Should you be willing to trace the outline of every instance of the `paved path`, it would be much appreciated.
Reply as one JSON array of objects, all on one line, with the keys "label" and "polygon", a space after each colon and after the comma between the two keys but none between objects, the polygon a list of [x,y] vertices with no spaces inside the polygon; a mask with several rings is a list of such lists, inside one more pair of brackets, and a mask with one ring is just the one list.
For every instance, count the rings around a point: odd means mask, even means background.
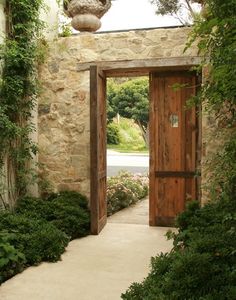
[{"label": "paved path", "polygon": [[123,210],[116,213],[108,218],[108,222],[111,223],[116,223],[133,224],[148,225],[149,221],[149,199],[147,198],[144,200],[140,201],[134,205],[124,209]]},{"label": "paved path", "polygon": [[[124,217],[120,213],[120,217],[115,220],[111,218],[102,232],[99,236],[89,236],[82,239],[75,240],[70,243],[65,254],[62,257],[62,261],[55,263],[44,263],[36,267],[31,267],[4,283],[0,288],[0,300],[116,300],[120,299],[120,295],[129,287],[132,282],[136,281],[140,282],[148,273],[150,262],[150,257],[159,253],[171,250],[171,243],[164,236],[168,228],[150,227],[146,225],[124,223]],[[135,214],[131,207],[128,214]]]}]

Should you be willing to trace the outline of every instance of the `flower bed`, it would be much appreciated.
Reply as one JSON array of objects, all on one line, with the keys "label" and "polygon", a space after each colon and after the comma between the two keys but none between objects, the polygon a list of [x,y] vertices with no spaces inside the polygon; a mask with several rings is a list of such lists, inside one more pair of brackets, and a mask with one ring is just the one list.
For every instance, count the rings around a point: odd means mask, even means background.
[{"label": "flower bed", "polygon": [[122,209],[131,205],[135,203],[141,199],[146,197],[148,194],[148,177],[140,174],[130,174],[132,173],[122,171],[116,176],[108,178],[107,191],[107,211],[109,216]]}]

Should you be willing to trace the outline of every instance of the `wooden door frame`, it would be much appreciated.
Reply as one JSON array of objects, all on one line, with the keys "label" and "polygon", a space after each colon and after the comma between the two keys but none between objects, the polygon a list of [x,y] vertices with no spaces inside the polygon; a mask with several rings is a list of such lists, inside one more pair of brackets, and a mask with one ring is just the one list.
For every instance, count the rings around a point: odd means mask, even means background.
[{"label": "wooden door frame", "polygon": [[[106,169],[107,169],[106,162],[106,156],[104,158],[103,153],[106,155],[106,103],[104,103],[106,100],[106,77],[104,73],[100,67],[95,66],[91,66],[90,71],[90,132],[90,162],[91,166],[90,179],[90,199],[91,221],[91,233],[96,235],[100,233],[107,221],[107,208],[106,204],[102,206],[106,201],[106,176],[107,178]],[[103,136],[104,136],[104,139],[99,140],[100,136],[102,132],[102,127],[105,128]],[[100,189],[100,185],[104,186],[105,191]],[[100,158],[102,153],[102,159]],[[100,193],[104,191],[104,194]],[[101,125],[104,124],[104,127]],[[101,102],[99,98],[102,100]]]},{"label": "wooden door frame", "polygon": [[[96,66],[105,74],[105,78],[114,77],[125,77],[148,76],[150,72],[183,71],[190,71],[194,67],[198,66],[201,62],[201,58],[197,56],[191,57],[185,57],[163,58],[155,59],[137,60],[115,61],[102,61],[91,63],[87,63],[81,64],[78,71],[84,71],[92,69]],[[90,179],[91,183],[90,188],[90,198],[91,220],[91,224],[94,224],[93,219],[97,213],[98,201],[96,195],[91,195],[93,190],[94,174],[94,170],[96,166],[96,161],[91,159],[90,164]],[[96,112],[94,109],[94,99],[90,99],[90,157],[94,156],[91,151],[96,152],[97,140],[93,138],[97,129],[93,122]],[[199,123],[199,138],[201,138],[201,123]],[[149,210],[149,216],[150,212],[151,204]],[[150,148],[151,146],[151,140],[150,142]],[[199,141],[199,147],[201,142]],[[150,225],[154,225],[151,222]],[[199,122],[201,119],[199,117]],[[150,216],[149,219],[150,222]],[[94,233],[94,227],[93,230]]]}]

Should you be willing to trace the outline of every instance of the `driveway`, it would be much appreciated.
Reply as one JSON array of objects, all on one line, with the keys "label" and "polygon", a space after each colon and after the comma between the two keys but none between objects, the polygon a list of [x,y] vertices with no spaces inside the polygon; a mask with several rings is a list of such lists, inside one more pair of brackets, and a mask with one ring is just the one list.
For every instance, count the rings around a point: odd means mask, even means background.
[{"label": "driveway", "polygon": [[149,170],[149,156],[148,154],[130,153],[120,153],[113,151],[108,150],[107,153],[107,176],[112,176],[116,175],[122,170],[128,171],[132,173],[135,173],[148,174]]}]

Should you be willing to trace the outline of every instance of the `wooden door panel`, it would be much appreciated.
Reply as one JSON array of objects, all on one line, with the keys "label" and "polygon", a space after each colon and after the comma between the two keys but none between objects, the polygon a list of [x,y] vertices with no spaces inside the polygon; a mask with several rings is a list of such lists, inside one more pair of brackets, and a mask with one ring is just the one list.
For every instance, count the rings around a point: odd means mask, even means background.
[{"label": "wooden door panel", "polygon": [[90,153],[91,175],[90,192],[91,228],[91,234],[99,234],[107,222],[106,188],[106,79],[102,71],[96,66],[91,66],[90,73],[90,144]]},{"label": "wooden door panel", "polygon": [[184,200],[185,180],[182,178],[156,178],[156,180],[158,199],[160,200],[164,199],[164,201],[158,201],[156,204],[156,212],[158,223],[155,225],[168,226],[173,223],[173,217],[179,212],[183,211],[184,207]]},{"label": "wooden door panel", "polygon": [[184,209],[186,201],[192,199],[196,199],[196,181],[194,176],[196,169],[196,154],[197,120],[195,108],[187,109],[187,101],[191,96],[195,94],[195,76],[182,72],[172,72],[168,73],[152,73],[150,76],[150,93],[151,97],[150,114],[150,138],[155,140],[150,143],[150,225],[172,225],[175,216]]}]

